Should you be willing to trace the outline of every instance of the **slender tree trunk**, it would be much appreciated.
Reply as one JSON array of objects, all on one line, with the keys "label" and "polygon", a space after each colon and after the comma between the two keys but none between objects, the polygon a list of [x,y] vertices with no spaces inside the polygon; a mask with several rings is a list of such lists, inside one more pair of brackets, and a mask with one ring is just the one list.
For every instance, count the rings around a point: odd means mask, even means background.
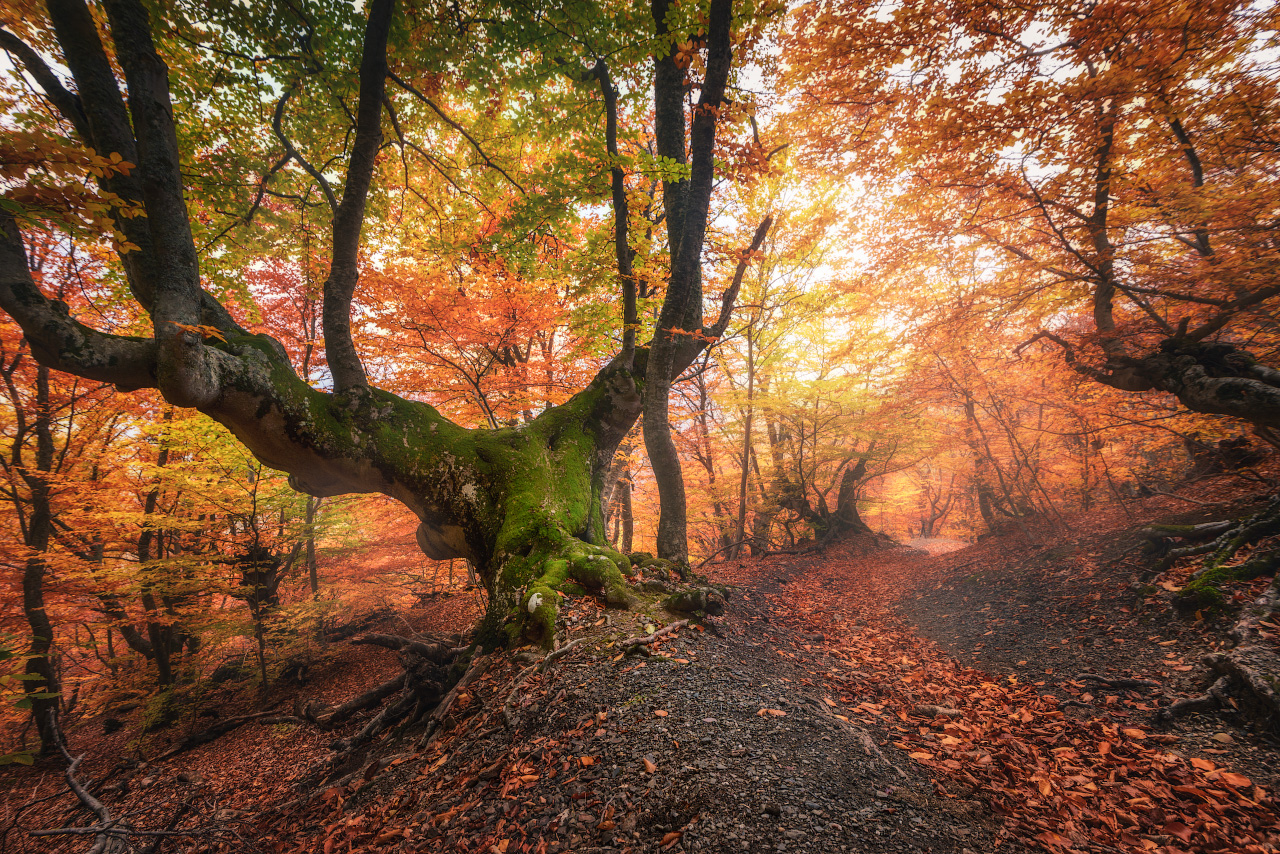
[{"label": "slender tree trunk", "polygon": [[633,551],[634,525],[632,498],[632,486],[629,469],[618,485],[620,505],[620,515],[622,527],[619,550],[626,555]]},{"label": "slender tree trunk", "polygon": [[323,499],[318,497],[308,496],[305,511],[305,559],[311,593],[314,598],[318,594],[318,568],[316,554],[315,520]]},{"label": "slender tree trunk", "polygon": [[31,510],[24,544],[32,551],[24,564],[23,583],[23,609],[32,633],[25,673],[40,678],[27,680],[23,686],[31,701],[31,710],[40,740],[42,754],[51,753],[55,747],[55,718],[60,688],[53,652],[54,627],[45,607],[44,582],[48,567],[46,556],[53,530],[53,520],[49,476],[53,469],[54,454],[48,368],[41,366],[37,369],[36,415],[33,426],[36,438],[36,464],[34,472],[23,473],[30,490]]},{"label": "slender tree trunk", "polygon": [[[753,327],[748,327],[745,335],[747,346],[747,395],[741,461],[741,471],[739,484],[737,525],[733,541],[740,544],[745,540],[748,482],[753,452],[752,441],[754,410],[755,360]],[[731,556],[736,559],[741,552],[742,545],[733,546]]]},{"label": "slender tree trunk", "polygon": [[[160,686],[173,685],[174,679],[171,660],[173,651],[174,630],[171,623],[160,614],[172,610],[164,601],[163,595],[157,596],[155,578],[155,563],[166,557],[166,538],[163,530],[156,527],[159,519],[159,503],[162,491],[158,480],[148,492],[143,507],[143,529],[138,538],[137,548],[140,574],[143,578],[141,601],[147,616],[147,633]],[[160,436],[156,467],[163,469],[168,465],[170,450],[168,423],[172,420],[173,407],[166,407],[162,417],[166,426]]]},{"label": "slender tree trunk", "polygon": [[[704,347],[696,335],[702,331],[701,257],[709,216],[710,197],[714,181],[714,153],[718,109],[723,100],[731,59],[732,0],[712,0],[708,11],[706,73],[689,128],[689,178],[663,184],[671,262],[668,286],[650,348],[643,398],[643,433],[659,493],[660,512],[657,539],[657,555],[682,566],[688,563],[686,502],[680,460],[669,430],[669,398],[671,383]],[[658,155],[686,163],[684,98],[686,73],[675,64],[675,50],[668,46],[655,60],[655,138]],[[666,17],[672,4],[667,0],[652,0],[651,11],[659,39],[669,34]]]}]

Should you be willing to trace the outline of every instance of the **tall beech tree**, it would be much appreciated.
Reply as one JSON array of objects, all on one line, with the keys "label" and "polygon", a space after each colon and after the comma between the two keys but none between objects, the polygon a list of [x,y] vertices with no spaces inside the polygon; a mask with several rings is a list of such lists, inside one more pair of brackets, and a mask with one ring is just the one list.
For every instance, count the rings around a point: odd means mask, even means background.
[{"label": "tall beech tree", "polygon": [[[83,324],[39,288],[30,274],[21,228],[42,212],[9,204],[0,215],[0,305],[19,323],[42,365],[130,390],[154,388],[172,405],[201,411],[227,427],[264,464],[290,473],[293,487],[315,497],[379,491],[403,502],[418,516],[417,543],[433,559],[466,558],[474,562],[490,591],[490,635],[512,614],[511,631],[551,640],[559,585],[569,579],[603,590],[610,604],[626,605],[625,558],[606,544],[599,493],[618,444],[644,410],[646,439],[663,489],[663,553],[684,558],[678,465],[666,430],[669,383],[725,328],[750,253],[745,252],[715,320],[704,324],[700,266],[713,186],[717,128],[730,74],[735,31],[731,0],[712,0],[701,24],[659,0],[653,6],[654,101],[671,264],[652,346],[639,347],[635,281],[631,273],[625,162],[618,152],[618,94],[607,56],[554,57],[574,70],[575,84],[596,84],[604,108],[623,328],[621,349],[576,396],[516,427],[463,429],[429,406],[375,387],[368,381],[352,319],[352,304],[362,280],[362,232],[393,103],[390,79],[398,95],[430,100],[389,66],[388,46],[400,23],[395,0],[371,0],[363,27],[354,100],[349,104],[350,132],[344,158],[313,166],[281,130],[280,115],[293,89],[278,102],[276,128],[285,152],[272,171],[296,164],[322,185],[333,215],[320,321],[332,387],[321,391],[300,378],[279,341],[243,328],[201,280],[202,248],[194,239],[183,168],[201,153],[184,149],[175,114],[187,106],[177,101],[148,8],[141,0],[106,0],[95,10],[81,0],[48,0],[45,20],[28,20],[0,37],[76,141],[65,149],[94,152],[100,207],[107,207],[130,295],[150,317],[150,335],[122,335]],[[323,16],[304,17],[307,45],[326,36]],[[691,85],[701,91],[687,121],[685,94]],[[70,72],[69,86],[39,50]],[[702,80],[690,83],[689,70],[704,67]],[[342,187],[332,179],[345,161]]]}]

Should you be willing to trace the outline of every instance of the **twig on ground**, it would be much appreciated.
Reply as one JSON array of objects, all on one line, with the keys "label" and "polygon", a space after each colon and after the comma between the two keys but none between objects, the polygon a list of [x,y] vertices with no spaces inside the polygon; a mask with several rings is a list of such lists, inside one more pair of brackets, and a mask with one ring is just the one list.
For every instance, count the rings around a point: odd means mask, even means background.
[{"label": "twig on ground", "polygon": [[668,625],[661,629],[655,631],[649,635],[641,637],[631,637],[619,643],[620,647],[629,652],[636,647],[651,645],[661,639],[688,625],[689,620],[679,620]]}]

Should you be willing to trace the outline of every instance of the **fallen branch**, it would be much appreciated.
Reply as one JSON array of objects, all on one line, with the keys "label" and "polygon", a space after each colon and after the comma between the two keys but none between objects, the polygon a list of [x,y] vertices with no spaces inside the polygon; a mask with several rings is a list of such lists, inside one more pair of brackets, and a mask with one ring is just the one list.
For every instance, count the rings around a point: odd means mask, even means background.
[{"label": "fallen branch", "polygon": [[[123,843],[110,832],[118,823],[118,819],[113,819],[109,809],[88,790],[77,777],[76,772],[85,755],[73,758],[69,752],[55,712],[50,715],[51,729],[57,748],[68,764],[64,774],[68,786],[81,804],[98,818],[98,826],[75,831],[87,834],[92,833],[95,838],[88,854],[108,854],[124,850]],[[57,829],[67,831],[72,829]]]},{"label": "fallen branch", "polygon": [[1215,503],[1192,498],[1165,491],[1155,490],[1151,490],[1152,494],[1168,497],[1180,500],[1202,506],[1209,506]]},{"label": "fallen branch", "polygon": [[725,552],[742,545],[755,543],[756,539],[752,537],[729,544],[714,552],[709,555],[696,566],[693,569],[693,573],[699,570],[714,558]]},{"label": "fallen branch", "polygon": [[272,710],[228,719],[215,724],[207,729],[186,737],[178,744],[154,758],[151,762],[161,762],[187,751],[211,742],[249,722],[258,721],[265,724],[278,723],[303,723],[307,722],[304,718],[290,715],[282,715],[277,711]]},{"label": "fallen branch", "polygon": [[636,647],[651,645],[664,637],[690,624],[688,620],[678,620],[646,636],[629,638],[623,641],[618,645],[629,651]]}]

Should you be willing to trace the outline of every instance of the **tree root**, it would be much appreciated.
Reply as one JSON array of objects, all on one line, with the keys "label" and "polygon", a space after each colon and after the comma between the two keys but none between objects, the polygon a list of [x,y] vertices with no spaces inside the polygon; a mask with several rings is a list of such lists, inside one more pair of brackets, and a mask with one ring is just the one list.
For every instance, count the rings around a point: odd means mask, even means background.
[{"label": "tree root", "polygon": [[422,749],[430,743],[437,733],[441,723],[449,713],[460,694],[473,682],[486,672],[492,661],[491,655],[480,655],[472,660],[463,676],[434,708],[428,721],[427,730],[418,743],[418,748]]},{"label": "tree root", "polygon": [[1203,696],[1177,700],[1169,706],[1158,710],[1153,717],[1153,723],[1165,726],[1182,717],[1203,712],[1216,711],[1229,704],[1228,691],[1230,677],[1220,676]]},{"label": "tree root", "polygon": [[324,729],[330,729],[349,718],[356,713],[379,704],[385,699],[403,688],[406,675],[404,671],[393,678],[337,706],[326,709],[316,709],[311,702],[302,708],[303,716]]},{"label": "tree root", "polygon": [[515,716],[514,707],[519,695],[519,690],[532,675],[541,672],[588,639],[580,638],[548,654],[524,669],[513,682],[502,709],[502,713],[505,726],[509,729],[513,728],[515,723]]},{"label": "tree root", "polygon": [[439,641],[425,642],[396,635],[378,634],[376,633],[353,639],[350,643],[360,645],[375,645],[394,650],[410,652],[438,664],[445,664],[453,660],[462,650]]},{"label": "tree root", "polygon": [[213,741],[247,723],[256,721],[267,725],[281,723],[307,723],[305,718],[292,715],[281,714],[277,711],[265,711],[228,719],[217,723],[205,730],[188,736],[173,747],[150,760],[154,763],[165,761],[175,756]]},{"label": "tree root", "polygon": [[1274,574],[1280,566],[1280,554],[1274,550],[1263,550],[1241,564],[1229,564],[1241,550],[1280,534],[1280,494],[1271,498],[1261,510],[1243,519],[1219,521],[1194,525],[1159,525],[1150,527],[1139,532],[1146,540],[1148,553],[1160,556],[1159,562],[1142,578],[1147,581],[1172,567],[1179,559],[1209,555],[1175,596],[1174,603],[1183,609],[1199,609],[1224,605],[1224,598],[1219,586],[1224,582],[1250,579]]},{"label": "tree root", "polygon": [[[1179,701],[1157,713],[1156,721],[1162,724],[1188,714],[1239,707],[1241,711],[1272,730],[1280,729],[1280,659],[1271,643],[1264,637],[1259,623],[1274,617],[1280,610],[1280,577],[1276,578],[1262,596],[1245,608],[1239,620],[1230,633],[1237,646],[1231,651],[1206,655],[1201,661],[1219,676],[1205,696]],[[1236,703],[1228,694],[1228,689],[1234,689]]]}]

